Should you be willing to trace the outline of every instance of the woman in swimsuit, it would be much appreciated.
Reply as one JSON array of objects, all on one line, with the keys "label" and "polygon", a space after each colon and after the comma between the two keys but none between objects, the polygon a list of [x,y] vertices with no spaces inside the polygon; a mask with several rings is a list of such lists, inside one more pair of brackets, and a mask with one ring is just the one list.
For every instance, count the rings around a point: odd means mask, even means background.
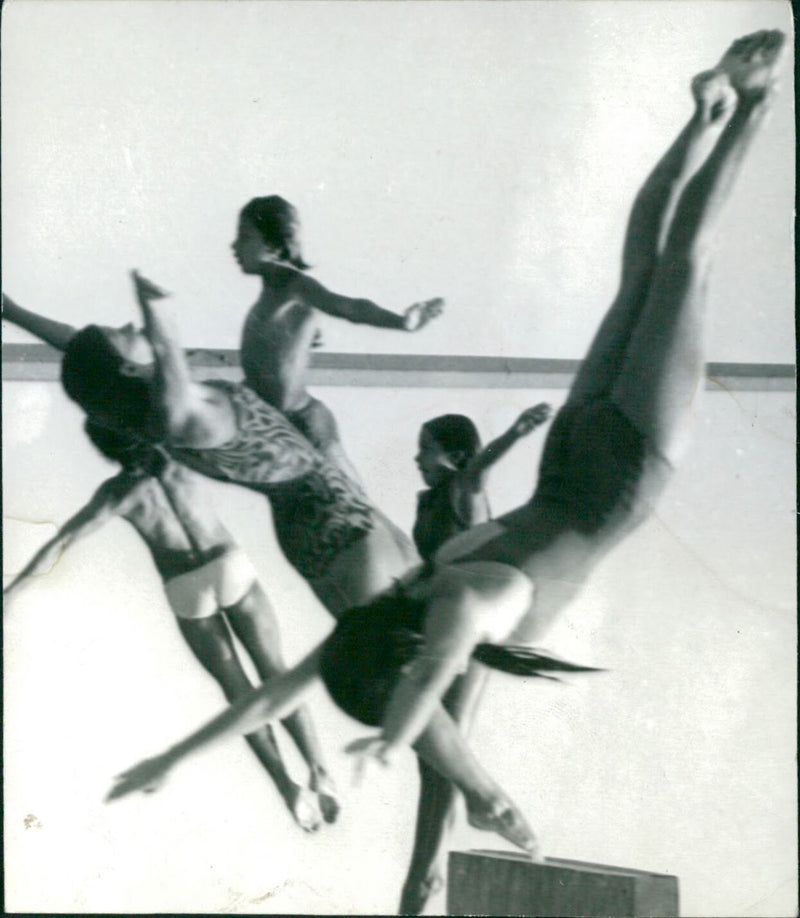
[{"label": "woman in swimsuit", "polygon": [[[485,488],[489,470],[519,439],[529,434],[548,419],[551,406],[541,403],[523,412],[507,431],[482,448],[479,434],[472,419],[460,414],[446,414],[427,421],[421,428],[416,462],[427,488],[419,493],[413,535],[417,549],[425,562],[432,563],[436,551],[450,538],[490,519],[489,503]],[[420,788],[414,847],[400,902],[400,913],[419,914],[430,895],[443,885],[443,872],[440,866],[446,849],[446,832],[454,817],[455,786],[419,758]],[[443,697],[443,706],[467,736],[489,673],[485,667],[471,660],[465,673],[455,679]]]},{"label": "woman in swimsuit", "polygon": [[535,641],[578,592],[598,560],[648,516],[671,474],[679,451],[682,430],[703,377],[702,324],[710,256],[722,209],[747,151],[765,116],[785,35],[766,30],[736,41],[717,67],[694,78],[695,113],[636,197],[626,236],[621,289],[599,329],[567,399],[549,431],[534,496],[516,510],[452,539],[437,553],[434,571],[411,574],[399,588],[342,617],[331,637],[290,672],[266,684],[166,752],[121,775],[110,797],[154,787],[184,758],[215,741],[286,714],[321,676],[336,703],[361,722],[382,727],[379,734],[350,745],[350,751],[389,763],[400,748],[410,745],[465,792],[470,823],[495,830],[532,852],[537,844],[520,813],[476,762],[441,705],[442,696],[472,656],[488,662],[523,660],[525,655],[505,646]]},{"label": "woman in swimsuit", "polygon": [[365,298],[354,298],[333,293],[306,273],[310,267],[302,258],[299,219],[296,209],[279,195],[252,199],[240,212],[237,235],[232,247],[235,258],[243,273],[259,276],[262,281],[262,293],[247,316],[242,333],[240,357],[247,384],[263,399],[283,412],[317,449],[357,479],[354,469],[343,451],[335,418],[326,405],[308,393],[306,383],[311,350],[321,339],[317,313],[321,312],[356,323],[397,330],[418,331],[442,312],[444,302],[438,298],[415,303],[402,314],[392,312]]},{"label": "woman in swimsuit", "polygon": [[[22,308],[5,296],[3,316],[66,352],[61,374],[68,393],[86,409],[95,422],[125,433],[135,439],[166,443],[174,457],[205,475],[253,488],[270,499],[276,532],[287,558],[303,576],[334,616],[382,591],[419,560],[409,540],[369,502],[360,487],[341,470],[318,454],[287,420],[246,387],[217,382],[199,386],[191,383],[184,356],[164,332],[163,325],[153,314],[149,302],[160,294],[148,281],[135,277],[139,301],[159,342],[156,352],[163,355],[162,366],[153,380],[152,352],[143,336],[130,325],[118,330],[93,325],[81,332]],[[180,431],[166,430],[162,418],[151,410],[149,383],[165,389],[170,384],[174,418],[181,419],[184,404],[206,407],[213,436],[196,424]],[[430,771],[423,780],[432,782],[439,777]]]},{"label": "woman in swimsuit", "polygon": [[493,465],[521,438],[529,434],[548,419],[550,411],[549,405],[542,403],[523,412],[507,431],[483,448],[477,429],[470,418],[459,414],[442,415],[425,422],[420,430],[418,450],[415,460],[427,488],[418,494],[416,516],[413,532],[414,542],[422,559],[428,562],[448,539],[490,518],[488,498],[485,489],[488,473]]},{"label": "woman in swimsuit", "polygon": [[[218,683],[229,702],[248,692],[253,686],[242,665],[232,637],[235,633],[263,681],[285,671],[276,617],[253,565],[217,516],[197,475],[173,460],[161,448],[137,443],[87,422],[86,431],[94,446],[108,459],[123,465],[122,471],[102,483],[88,503],[62,526],[57,534],[43,546],[3,592],[7,603],[33,578],[49,570],[68,547],[119,517],[130,523],[149,550],[183,638],[198,661]],[[308,789],[292,780],[282,759],[272,728],[267,724],[245,738],[272,779],[299,827],[314,832],[324,820],[333,822],[339,809],[334,786],[323,764],[323,758],[309,714],[302,707],[282,722],[310,769]]]},{"label": "woman in swimsuit", "polygon": [[176,460],[212,478],[245,486],[264,495],[270,501],[278,541],[287,559],[309,583],[320,600],[334,616],[377,595],[419,559],[410,542],[367,498],[362,488],[335,464],[323,457],[284,416],[244,385],[218,381],[193,383],[185,356],[166,331],[163,319],[152,310],[150,301],[163,295],[151,284],[135,274],[136,291],[153,344],[131,324],[118,330],[94,325],[80,331],[23,309],[4,296],[4,317],[63,349],[62,380],[66,393],[84,409],[93,423],[142,442],[162,443]]}]

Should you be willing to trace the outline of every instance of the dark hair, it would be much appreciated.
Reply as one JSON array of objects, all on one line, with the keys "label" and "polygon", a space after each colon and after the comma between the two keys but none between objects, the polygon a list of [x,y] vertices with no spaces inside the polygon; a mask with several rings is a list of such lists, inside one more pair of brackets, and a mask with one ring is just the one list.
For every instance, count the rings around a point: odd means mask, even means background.
[{"label": "dark hair", "polygon": [[125,469],[132,470],[141,469],[153,475],[161,474],[169,459],[158,446],[128,434],[108,429],[87,418],[84,424],[85,432],[97,450],[109,460],[120,463]]},{"label": "dark hair", "polygon": [[142,379],[124,375],[120,370],[126,362],[122,355],[114,348],[101,328],[95,325],[90,325],[73,335],[66,347],[61,369],[61,380],[67,395],[90,415],[95,412],[118,417],[125,426],[135,427],[144,420],[149,411],[150,397],[148,384]]},{"label": "dark hair", "polygon": [[426,604],[395,589],[372,600],[368,605],[349,609],[337,622],[333,631],[324,643],[319,663],[320,675],[330,695],[338,707],[353,718],[369,726],[381,726],[393,690],[405,665],[412,661],[417,650],[424,642],[423,635]]},{"label": "dark hair", "polygon": [[449,455],[453,458],[456,465],[460,468],[476,455],[482,446],[479,434],[472,420],[464,415],[456,414],[446,414],[427,421],[422,427],[442,448]]},{"label": "dark hair", "polygon": [[265,243],[278,251],[281,258],[302,271],[311,267],[303,260],[299,238],[300,224],[299,216],[295,207],[277,194],[253,199],[240,211],[240,219],[249,220],[259,232]]}]

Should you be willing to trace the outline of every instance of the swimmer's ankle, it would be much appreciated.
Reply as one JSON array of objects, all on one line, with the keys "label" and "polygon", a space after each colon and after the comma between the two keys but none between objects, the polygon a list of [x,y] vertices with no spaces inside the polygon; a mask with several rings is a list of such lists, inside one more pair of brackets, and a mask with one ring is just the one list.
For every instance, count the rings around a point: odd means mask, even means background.
[{"label": "swimmer's ankle", "polygon": [[430,897],[440,892],[444,885],[443,874],[437,865],[433,865],[422,880],[409,879],[403,887],[400,903],[399,913],[405,915],[418,915],[423,911]]},{"label": "swimmer's ankle", "polygon": [[309,786],[311,791],[317,794],[319,808],[326,823],[334,823],[338,817],[340,810],[337,790],[334,781],[324,767],[318,764],[314,764],[310,768]]},{"label": "swimmer's ankle", "polygon": [[322,826],[323,816],[315,793],[304,787],[294,784],[284,799],[297,825],[306,832],[315,832]]},{"label": "swimmer's ankle", "polygon": [[493,831],[525,852],[535,861],[542,860],[538,840],[519,809],[507,798],[500,795],[482,799],[466,798],[467,810],[467,820],[472,827],[487,831]]}]

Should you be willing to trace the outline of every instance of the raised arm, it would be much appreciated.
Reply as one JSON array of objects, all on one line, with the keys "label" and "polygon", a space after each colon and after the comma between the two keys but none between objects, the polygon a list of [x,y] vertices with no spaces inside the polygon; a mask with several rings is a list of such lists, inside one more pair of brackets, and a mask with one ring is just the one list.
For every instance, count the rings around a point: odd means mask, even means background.
[{"label": "raised arm", "polygon": [[524,411],[508,430],[492,441],[470,460],[459,475],[471,492],[478,492],[483,488],[487,471],[496,462],[521,438],[529,434],[549,418],[552,407],[546,403],[541,403]]},{"label": "raised arm", "polygon": [[4,293],[2,299],[2,318],[9,321],[39,338],[43,341],[59,350],[64,351],[71,337],[75,334],[76,330],[73,326],[50,319],[21,307],[13,300]]},{"label": "raised arm", "polygon": [[328,314],[356,323],[398,330],[417,331],[443,312],[444,301],[440,298],[423,301],[414,304],[401,314],[386,310],[370,300],[362,298],[353,298],[333,293],[313,279],[303,275],[302,280],[304,296],[309,304]]},{"label": "raised arm", "polygon": [[169,774],[180,762],[212,745],[243,734],[247,735],[270,721],[287,716],[300,704],[302,697],[315,683],[319,670],[320,645],[296,666],[244,695],[219,715],[160,755],[144,760],[126,772],[118,776],[115,784],[105,798],[107,802],[137,791],[149,792],[156,790]]},{"label": "raised arm", "polygon": [[144,332],[152,347],[155,361],[155,409],[160,413],[167,439],[174,445],[201,448],[217,446],[231,439],[235,432],[235,421],[230,405],[223,401],[216,392],[192,381],[188,361],[175,339],[173,330],[163,315],[153,307],[153,301],[164,298],[167,294],[133,270],[132,274],[138,303],[143,316]]},{"label": "raised arm", "polygon": [[21,587],[33,577],[45,573],[53,566],[68,547],[101,527],[112,518],[123,512],[136,487],[142,480],[123,472],[101,484],[87,504],[64,524],[55,536],[39,549],[30,561],[4,591],[4,599],[9,600],[18,592]]}]

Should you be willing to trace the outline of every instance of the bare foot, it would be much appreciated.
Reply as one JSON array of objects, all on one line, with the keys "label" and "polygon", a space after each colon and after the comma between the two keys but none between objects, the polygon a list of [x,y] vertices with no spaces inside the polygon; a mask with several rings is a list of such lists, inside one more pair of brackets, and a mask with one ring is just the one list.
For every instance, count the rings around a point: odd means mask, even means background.
[{"label": "bare foot", "polygon": [[719,70],[711,70],[702,72],[693,78],[691,85],[691,91],[704,122],[710,124],[731,113],[736,106],[737,94],[731,85],[727,73]]},{"label": "bare foot", "polygon": [[533,861],[542,861],[537,839],[521,813],[510,801],[500,798],[488,807],[467,801],[467,818],[470,825],[479,829],[495,832],[505,839],[528,853]]},{"label": "bare foot", "polygon": [[321,827],[323,819],[315,794],[309,790],[295,784],[287,803],[297,824],[306,832],[315,832]]},{"label": "bare foot", "polygon": [[310,780],[310,789],[316,793],[318,798],[318,804],[325,822],[334,823],[338,817],[340,811],[340,807],[335,786],[333,781],[325,770],[320,767],[312,769]]},{"label": "bare foot", "polygon": [[444,882],[441,872],[435,866],[429,873],[427,877],[418,884],[414,882],[408,883],[404,886],[400,903],[399,913],[403,915],[416,915],[421,914],[431,896],[436,894],[443,888]]},{"label": "bare foot", "polygon": [[726,73],[734,89],[740,94],[763,93],[773,85],[776,79],[775,73],[785,44],[785,34],[778,30],[763,30],[736,40],[715,69]]}]

